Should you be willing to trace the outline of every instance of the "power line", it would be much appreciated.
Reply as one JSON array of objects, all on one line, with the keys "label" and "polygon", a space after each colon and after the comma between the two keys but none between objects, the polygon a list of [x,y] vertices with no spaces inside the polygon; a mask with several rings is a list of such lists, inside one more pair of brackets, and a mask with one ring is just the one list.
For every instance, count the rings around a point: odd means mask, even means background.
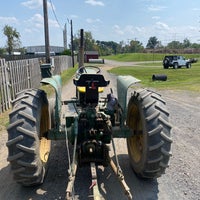
[{"label": "power line", "polygon": [[58,24],[61,29],[62,30],[63,30],[62,26],[60,24],[56,15],[55,9],[54,9],[53,5],[52,0],[50,0],[51,7],[55,18]]}]

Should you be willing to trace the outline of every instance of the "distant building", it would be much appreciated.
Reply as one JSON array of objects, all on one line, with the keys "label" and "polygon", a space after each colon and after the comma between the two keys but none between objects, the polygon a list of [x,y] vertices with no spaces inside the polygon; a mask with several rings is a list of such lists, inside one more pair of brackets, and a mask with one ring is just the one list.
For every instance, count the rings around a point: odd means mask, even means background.
[{"label": "distant building", "polygon": [[99,54],[98,51],[85,51],[84,56],[84,62],[88,63],[89,61],[89,59],[98,59],[99,58]]},{"label": "distant building", "polygon": [[[25,47],[27,55],[28,54],[37,54],[35,55],[40,54],[45,54],[45,46],[43,45],[39,46],[29,46]],[[52,55],[56,55],[62,53],[64,51],[64,47],[54,46],[50,46],[50,54]]]}]

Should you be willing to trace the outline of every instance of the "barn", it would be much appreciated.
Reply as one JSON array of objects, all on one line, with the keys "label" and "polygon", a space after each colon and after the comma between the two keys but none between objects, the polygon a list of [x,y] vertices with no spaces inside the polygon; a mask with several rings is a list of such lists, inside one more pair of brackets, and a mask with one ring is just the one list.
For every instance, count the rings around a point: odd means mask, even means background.
[{"label": "barn", "polygon": [[89,63],[89,59],[98,59],[99,58],[99,54],[98,51],[85,51],[84,56],[84,62]]}]

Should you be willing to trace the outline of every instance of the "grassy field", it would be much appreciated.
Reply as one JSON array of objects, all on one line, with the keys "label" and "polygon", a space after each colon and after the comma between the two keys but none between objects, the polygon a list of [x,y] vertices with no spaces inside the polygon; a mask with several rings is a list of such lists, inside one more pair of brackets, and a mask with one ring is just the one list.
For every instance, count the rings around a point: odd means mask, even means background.
[{"label": "grassy field", "polygon": [[[162,61],[164,57],[167,54],[153,53],[125,53],[123,54],[113,55],[109,56],[105,56],[104,59],[114,60],[119,61],[127,62],[140,61]],[[199,58],[200,56],[199,54],[180,54],[183,55],[186,59],[191,58]]]},{"label": "grassy field", "polygon": [[[176,70],[172,68],[167,69],[163,69],[162,63],[161,62],[159,63],[146,63],[140,64],[136,66],[131,66],[114,68],[109,72],[119,75],[131,75],[141,80],[141,84],[145,87],[155,88],[160,89],[183,90],[188,90],[198,92],[200,92],[200,63],[198,63],[192,64],[192,68],[188,69],[184,67]],[[163,74],[167,75],[167,81],[152,81],[152,75],[154,75],[155,74]]]}]

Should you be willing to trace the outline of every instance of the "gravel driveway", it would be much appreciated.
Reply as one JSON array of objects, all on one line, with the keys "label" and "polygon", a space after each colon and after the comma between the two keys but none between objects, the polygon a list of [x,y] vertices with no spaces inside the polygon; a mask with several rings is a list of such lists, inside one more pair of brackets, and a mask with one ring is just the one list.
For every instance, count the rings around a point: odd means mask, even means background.
[{"label": "gravel driveway", "polygon": [[[184,200],[200,200],[200,141],[200,95],[198,94],[186,91],[158,91],[167,102],[167,106],[170,112],[170,121],[173,126],[172,135],[173,140],[172,149],[172,156],[170,160],[170,165],[165,174],[156,180],[150,181],[142,180],[136,177],[129,164],[125,139],[115,139],[120,162],[126,181],[130,188],[135,200],[175,200],[179,199]],[[51,152],[48,173],[44,183],[40,186],[36,187],[26,188],[22,187],[14,182],[10,173],[9,165],[7,161],[7,149],[5,145],[7,138],[7,132],[1,132],[0,151],[0,200],[56,200],[65,199],[65,192],[67,184],[68,171],[68,162],[65,141],[53,141],[53,151]],[[113,200],[120,199],[125,200],[126,198],[117,180],[112,171],[109,167],[105,168],[99,167],[97,168],[99,187],[104,199]],[[75,185],[75,193],[76,199],[83,200],[87,199],[90,194],[89,187],[91,183],[90,168],[83,167],[78,169]],[[72,83],[69,83],[63,90],[63,98],[71,96],[71,91]],[[110,63],[102,66],[103,69],[108,69],[108,67],[117,65],[117,63]],[[115,76],[106,73],[106,77],[115,83]]]}]

